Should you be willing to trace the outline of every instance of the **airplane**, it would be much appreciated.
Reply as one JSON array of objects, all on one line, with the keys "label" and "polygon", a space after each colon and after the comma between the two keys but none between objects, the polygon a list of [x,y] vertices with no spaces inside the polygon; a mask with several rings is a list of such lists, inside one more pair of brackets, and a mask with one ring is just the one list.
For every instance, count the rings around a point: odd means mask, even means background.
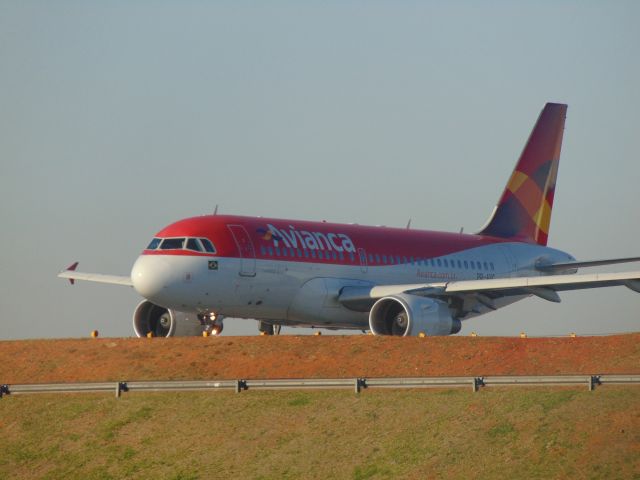
[{"label": "airplane", "polygon": [[548,102],[541,112],[509,180],[486,225],[475,234],[449,233],[403,228],[290,220],[217,214],[181,219],[158,232],[134,263],[130,276],[121,276],[76,272],[77,262],[58,275],[62,278],[131,286],[145,299],[134,309],[133,321],[135,335],[165,337],[222,333],[224,317],[256,319],[263,334],[278,334],[282,326],[361,330],[376,335],[413,336],[451,335],[460,332],[462,321],[484,314],[531,296],[560,303],[559,292],[621,285],[640,293],[640,272],[576,274],[582,268],[639,261],[640,257],[579,261],[568,253],[547,246],[567,105]]}]

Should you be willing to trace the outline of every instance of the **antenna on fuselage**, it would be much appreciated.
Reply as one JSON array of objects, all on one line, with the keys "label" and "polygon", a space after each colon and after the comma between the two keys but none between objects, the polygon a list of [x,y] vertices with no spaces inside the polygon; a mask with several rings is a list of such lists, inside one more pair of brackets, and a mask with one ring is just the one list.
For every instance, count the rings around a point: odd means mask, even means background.
[{"label": "antenna on fuselage", "polygon": [[217,215],[218,209],[218,205],[216,205],[214,210],[213,215]]},{"label": "antenna on fuselage", "polygon": [[411,220],[413,219],[409,218],[406,228],[407,230],[410,229],[411,224]]},{"label": "antenna on fuselage", "polygon": [[458,233],[462,234],[463,233],[464,227],[461,227],[460,230],[460,232]]}]

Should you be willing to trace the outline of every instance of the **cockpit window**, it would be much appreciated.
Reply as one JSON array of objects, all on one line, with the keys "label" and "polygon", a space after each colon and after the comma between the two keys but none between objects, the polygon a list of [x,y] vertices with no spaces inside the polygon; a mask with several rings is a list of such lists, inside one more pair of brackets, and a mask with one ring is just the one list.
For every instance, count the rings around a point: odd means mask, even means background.
[{"label": "cockpit window", "polygon": [[208,239],[204,238],[200,238],[200,240],[206,251],[211,253],[215,253],[216,251],[213,245]]},{"label": "cockpit window", "polygon": [[162,241],[161,247],[159,248],[163,250],[178,249],[182,249],[184,245],[185,241],[185,238],[167,238]]},{"label": "cockpit window", "polygon": [[203,253],[216,253],[215,247],[213,245],[208,239],[204,238],[183,237],[179,238],[159,238],[155,237],[149,244],[145,250],[154,250],[158,249],[163,250],[188,250]]},{"label": "cockpit window", "polygon": [[198,239],[192,238],[188,238],[190,239],[187,239],[186,249],[188,250],[192,250],[200,252],[204,251],[203,250]]},{"label": "cockpit window", "polygon": [[149,250],[153,250],[157,249],[161,241],[161,239],[159,238],[153,238],[151,242],[149,244],[146,249]]}]

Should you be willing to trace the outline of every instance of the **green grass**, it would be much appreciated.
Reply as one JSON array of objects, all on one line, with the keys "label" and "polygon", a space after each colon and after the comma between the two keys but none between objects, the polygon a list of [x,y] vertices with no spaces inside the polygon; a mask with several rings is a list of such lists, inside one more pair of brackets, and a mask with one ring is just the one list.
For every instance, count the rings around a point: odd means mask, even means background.
[{"label": "green grass", "polygon": [[585,389],[540,388],[487,389],[475,394],[467,390],[369,390],[358,395],[345,391],[249,391],[238,394],[223,392],[124,394],[121,399],[96,394],[11,396],[0,399],[0,471],[10,473],[11,478],[117,479],[121,478],[198,479],[221,478],[277,479],[320,478],[368,479],[405,478],[640,478],[640,388],[607,386],[590,393]]}]

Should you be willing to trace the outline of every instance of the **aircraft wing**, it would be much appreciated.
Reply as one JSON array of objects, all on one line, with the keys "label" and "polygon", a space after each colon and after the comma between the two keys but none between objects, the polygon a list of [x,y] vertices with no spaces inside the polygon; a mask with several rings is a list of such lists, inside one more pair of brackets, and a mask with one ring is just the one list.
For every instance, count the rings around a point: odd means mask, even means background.
[{"label": "aircraft wing", "polygon": [[58,277],[69,279],[70,283],[74,284],[75,280],[80,280],[111,284],[130,286],[133,286],[130,276],[123,276],[93,273],[78,272],[74,269],[78,266],[78,261],[66,269],[58,274]]},{"label": "aircraft wing", "polygon": [[[470,280],[445,283],[445,293],[504,292],[512,290],[530,290],[530,293],[536,294],[537,289],[545,289],[557,292],[562,291],[622,285],[640,293],[640,272],[605,273],[574,275],[562,275],[508,278],[483,280]],[[419,289],[415,292],[408,291],[407,293],[418,293]]]},{"label": "aircraft wing", "polygon": [[561,263],[547,264],[536,265],[536,269],[548,273],[568,271],[572,270],[575,271],[580,268],[601,266],[624,263],[636,262],[640,261],[640,257],[628,257],[624,258],[607,259],[586,261],[577,261]]},{"label": "aircraft wing", "polygon": [[486,302],[490,304],[490,299],[507,296],[524,295],[535,295],[546,300],[557,302],[561,300],[556,292],[563,291],[624,285],[640,294],[640,271],[634,272],[604,273],[577,275],[556,275],[475,280],[466,280],[423,284],[383,285],[371,287],[343,287],[337,300],[349,308],[360,309],[372,301],[389,295],[408,294],[429,297],[442,297],[462,295],[482,294]]}]

